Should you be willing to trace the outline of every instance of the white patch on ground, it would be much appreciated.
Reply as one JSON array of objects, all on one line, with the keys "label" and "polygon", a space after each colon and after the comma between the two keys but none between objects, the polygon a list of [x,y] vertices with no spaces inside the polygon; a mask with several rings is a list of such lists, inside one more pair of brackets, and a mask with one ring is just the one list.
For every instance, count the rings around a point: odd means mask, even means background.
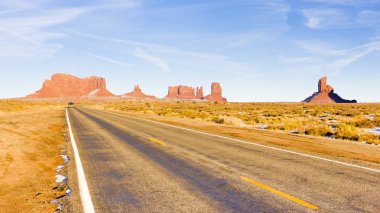
[{"label": "white patch on ground", "polygon": [[371,114],[372,115],[364,115],[364,118],[371,120],[374,120],[375,119],[375,115]]},{"label": "white patch on ground", "polygon": [[269,125],[265,124],[257,124],[259,125],[255,125],[260,129],[266,129],[270,126]]},{"label": "white patch on ground", "polygon": [[60,156],[64,159],[64,163],[70,162],[68,161],[70,160],[69,157],[67,155],[62,155]]},{"label": "white patch on ground", "polygon": [[56,177],[56,182],[58,183],[63,182],[68,178],[62,175],[58,174],[54,177]]},{"label": "white patch on ground", "polygon": [[377,136],[380,135],[380,127],[376,127],[372,129],[368,129],[364,130],[368,133],[371,133]]},{"label": "white patch on ground", "polygon": [[66,192],[65,190],[67,196],[70,196],[72,192],[72,191],[69,187],[67,190],[66,188]]},{"label": "white patch on ground", "polygon": [[59,165],[59,167],[58,165],[56,171],[59,172],[65,167],[63,165]]}]

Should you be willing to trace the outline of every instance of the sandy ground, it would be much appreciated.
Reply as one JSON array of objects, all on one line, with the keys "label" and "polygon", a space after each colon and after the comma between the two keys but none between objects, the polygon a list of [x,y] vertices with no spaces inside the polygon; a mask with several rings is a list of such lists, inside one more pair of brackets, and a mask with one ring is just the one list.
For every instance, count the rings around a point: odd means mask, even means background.
[{"label": "sandy ground", "polygon": [[60,155],[61,150],[65,148],[66,145],[63,134],[65,122],[63,109],[42,107],[42,108],[30,110],[22,110],[18,112],[1,113],[0,118],[0,212],[51,212],[56,209],[56,205],[49,203],[58,195],[52,190],[57,184],[55,181],[55,169],[63,161]]}]

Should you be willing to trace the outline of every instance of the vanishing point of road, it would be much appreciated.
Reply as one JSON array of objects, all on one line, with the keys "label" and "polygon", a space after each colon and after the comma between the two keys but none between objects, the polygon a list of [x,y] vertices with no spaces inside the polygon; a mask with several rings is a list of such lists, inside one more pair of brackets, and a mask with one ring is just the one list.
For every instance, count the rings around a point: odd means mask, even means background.
[{"label": "vanishing point of road", "polygon": [[307,156],[256,145],[250,143],[193,131],[135,117],[86,108],[69,108],[68,114],[85,173],[95,212],[376,212],[380,211],[380,171],[346,165]]}]

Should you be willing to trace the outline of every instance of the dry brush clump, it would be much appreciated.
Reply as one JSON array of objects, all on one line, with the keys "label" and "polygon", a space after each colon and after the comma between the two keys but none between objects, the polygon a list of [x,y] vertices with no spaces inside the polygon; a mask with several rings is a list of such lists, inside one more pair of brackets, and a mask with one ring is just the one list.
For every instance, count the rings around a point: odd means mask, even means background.
[{"label": "dry brush clump", "polygon": [[7,99],[9,100],[4,99],[6,100],[0,100],[0,114],[16,112],[23,112],[29,111],[27,112],[34,111],[44,109],[58,109],[63,108],[64,104],[60,104],[59,102],[45,101],[37,101],[17,100],[13,100]]},{"label": "dry brush clump", "polygon": [[303,134],[349,140],[380,144],[379,136],[365,131],[380,126],[380,104],[316,104],[294,103],[219,103],[192,101],[153,101],[149,102],[143,101],[117,101],[101,104],[106,109],[118,110],[132,112],[138,112],[148,114],[155,114],[160,116],[196,119],[222,124],[250,128],[262,128],[296,134]]}]

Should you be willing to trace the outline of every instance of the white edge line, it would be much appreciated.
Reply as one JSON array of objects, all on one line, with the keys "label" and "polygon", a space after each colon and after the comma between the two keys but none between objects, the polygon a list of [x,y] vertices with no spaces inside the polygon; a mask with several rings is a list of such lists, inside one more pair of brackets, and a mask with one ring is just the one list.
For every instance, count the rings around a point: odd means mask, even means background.
[{"label": "white edge line", "polygon": [[74,153],[77,172],[80,195],[84,213],[94,213],[95,211],[93,205],[93,204],[90,193],[88,187],[84,172],[80,158],[79,152],[77,148],[74,136],[72,130],[68,114],[68,111],[66,107],[66,117],[69,130],[70,139],[73,149]]},{"label": "white edge line", "polygon": [[366,170],[374,172],[380,173],[380,170],[375,169],[361,166],[357,165],[329,159],[325,158],[297,152],[278,148],[260,144],[254,142],[250,142],[233,138],[228,137],[199,131],[177,126],[163,123],[137,117],[125,115],[126,114],[117,113],[106,111],[104,111],[112,114],[119,115],[136,119],[145,121],[175,128],[189,131],[210,136],[226,139],[231,140],[237,142],[253,145],[270,149],[274,150],[293,154],[302,156],[321,160],[330,162],[347,166]]}]

